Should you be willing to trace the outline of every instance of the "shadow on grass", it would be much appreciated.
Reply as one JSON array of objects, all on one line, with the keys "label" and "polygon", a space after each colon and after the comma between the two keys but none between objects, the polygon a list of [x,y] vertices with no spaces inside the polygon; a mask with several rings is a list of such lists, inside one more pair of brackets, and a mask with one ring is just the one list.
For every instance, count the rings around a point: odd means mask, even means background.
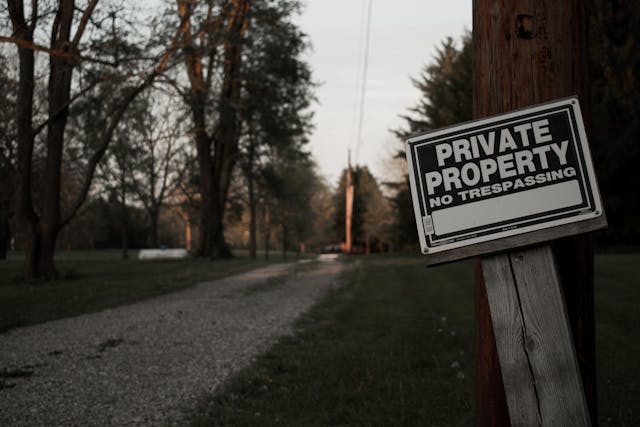
[{"label": "shadow on grass", "polygon": [[420,258],[377,256],[353,260],[343,279],[343,285],[298,322],[296,335],[284,338],[250,367],[240,372],[219,393],[204,400],[191,420],[192,425],[223,425],[234,426],[265,425],[472,425],[472,401],[472,363],[470,325],[472,318],[471,268],[468,263],[428,270],[424,268]]},{"label": "shadow on grass", "polygon": [[[298,322],[296,335],[283,339],[253,364],[236,375],[218,392],[206,398],[192,415],[191,424],[197,426],[305,425],[309,426],[362,425],[399,425],[464,426],[473,425],[473,313],[472,262],[463,262],[425,270],[419,257],[381,257],[350,259],[351,267],[343,278],[343,285]],[[597,255],[595,277],[596,327],[599,422],[601,426],[640,426],[640,342],[640,255],[636,254]]]}]

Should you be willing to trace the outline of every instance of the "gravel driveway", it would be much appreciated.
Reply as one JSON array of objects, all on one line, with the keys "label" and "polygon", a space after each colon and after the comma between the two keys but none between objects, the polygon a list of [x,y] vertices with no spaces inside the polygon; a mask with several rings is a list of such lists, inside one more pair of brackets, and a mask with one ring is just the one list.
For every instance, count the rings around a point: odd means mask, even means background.
[{"label": "gravel driveway", "polygon": [[245,366],[279,337],[292,331],[292,322],[305,311],[327,290],[338,285],[341,263],[332,262],[315,264],[278,264],[217,281],[201,283],[184,291],[105,311],[14,330],[0,335],[0,426],[19,426],[162,425],[169,422],[180,424],[181,410],[192,407],[201,396],[214,390],[232,373]]}]

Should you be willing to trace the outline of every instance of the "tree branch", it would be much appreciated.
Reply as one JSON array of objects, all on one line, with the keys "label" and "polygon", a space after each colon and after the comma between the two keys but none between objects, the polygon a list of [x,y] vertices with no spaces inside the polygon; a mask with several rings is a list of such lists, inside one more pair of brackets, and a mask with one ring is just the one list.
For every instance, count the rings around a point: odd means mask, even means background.
[{"label": "tree branch", "polygon": [[32,0],[32,8],[31,19],[30,28],[32,32],[35,30],[35,27],[37,23],[38,17],[38,0]]},{"label": "tree branch", "polygon": [[[23,1],[9,0],[8,3],[8,7],[10,18],[12,22],[14,29],[21,27],[26,25],[24,16],[24,12]],[[29,28],[31,34],[33,34],[33,29]]]},{"label": "tree branch", "polygon": [[129,106],[139,94],[152,85],[156,78],[166,70],[169,61],[171,57],[179,47],[177,41],[185,23],[182,22],[169,47],[160,58],[158,65],[154,67],[153,71],[146,76],[143,82],[134,89],[131,92],[124,100],[115,111],[107,129],[101,140],[99,147],[94,153],[89,160],[82,185],[78,195],[70,210],[64,218],[60,221],[59,228],[61,229],[68,224],[85,201],[91,185],[97,166],[107,150],[116,128]]},{"label": "tree branch", "polygon": [[81,18],[75,35],[72,42],[72,46],[77,49],[81,38],[86,28],[88,22],[99,0],[91,0],[87,7],[84,11]]},{"label": "tree branch", "polygon": [[60,107],[54,114],[50,116],[43,122],[35,128],[34,133],[34,137],[36,136],[43,130],[52,122],[54,121],[74,102],[97,85],[103,81],[99,79],[93,82],[87,87],[82,90],[69,99],[69,101]]},{"label": "tree branch", "polygon": [[115,110],[108,127],[100,142],[100,145],[89,160],[83,181],[78,195],[70,210],[60,223],[59,228],[61,229],[68,224],[85,201],[92,182],[95,171],[97,166],[104,155],[109,145],[115,130],[129,106],[141,92],[151,85],[158,73],[155,69],[145,80],[145,81],[132,90],[131,92]]},{"label": "tree branch", "polygon": [[20,47],[31,50],[45,52],[52,56],[57,56],[71,59],[76,57],[77,55],[71,52],[55,49],[49,48],[38,44],[34,42],[17,37],[9,36],[0,36],[0,43],[11,43],[15,44]]}]

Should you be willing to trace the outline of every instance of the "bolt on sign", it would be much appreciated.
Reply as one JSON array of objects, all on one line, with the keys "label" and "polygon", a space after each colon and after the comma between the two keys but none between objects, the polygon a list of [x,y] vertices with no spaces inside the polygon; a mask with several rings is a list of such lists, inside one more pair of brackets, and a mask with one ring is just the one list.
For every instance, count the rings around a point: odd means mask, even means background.
[{"label": "bolt on sign", "polygon": [[[483,247],[499,250],[592,230],[607,226],[590,156],[585,130],[577,98],[568,98],[437,130],[410,138],[405,142],[414,208],[422,252],[426,254],[433,254],[521,235],[533,237],[514,239],[505,245],[492,245]],[[461,255],[444,257],[446,261],[480,254],[489,250],[459,251]],[[543,237],[535,237],[537,232],[552,228],[559,231],[556,236],[545,232]],[[589,221],[589,229],[575,227],[575,223]]]}]

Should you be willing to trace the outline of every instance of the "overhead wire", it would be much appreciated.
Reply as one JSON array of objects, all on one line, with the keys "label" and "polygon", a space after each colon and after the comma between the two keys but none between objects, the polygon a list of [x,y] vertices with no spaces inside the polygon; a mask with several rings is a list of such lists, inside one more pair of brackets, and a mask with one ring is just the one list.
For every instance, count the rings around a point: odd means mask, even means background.
[{"label": "overhead wire", "polygon": [[361,0],[361,15],[359,29],[359,34],[356,55],[356,67],[354,75],[353,100],[351,111],[351,118],[349,144],[349,151],[354,151],[357,141],[357,133],[359,117],[358,109],[360,102],[360,97],[361,81],[363,61],[363,56],[362,52],[366,29],[366,5],[368,0]]},{"label": "overhead wire", "polygon": [[362,72],[359,113],[359,118],[357,132],[355,156],[356,165],[358,161],[360,148],[362,144],[362,131],[364,119],[364,110],[366,97],[367,79],[369,54],[371,25],[372,5],[373,0],[368,1],[367,15],[366,30],[364,52],[364,58]]}]

